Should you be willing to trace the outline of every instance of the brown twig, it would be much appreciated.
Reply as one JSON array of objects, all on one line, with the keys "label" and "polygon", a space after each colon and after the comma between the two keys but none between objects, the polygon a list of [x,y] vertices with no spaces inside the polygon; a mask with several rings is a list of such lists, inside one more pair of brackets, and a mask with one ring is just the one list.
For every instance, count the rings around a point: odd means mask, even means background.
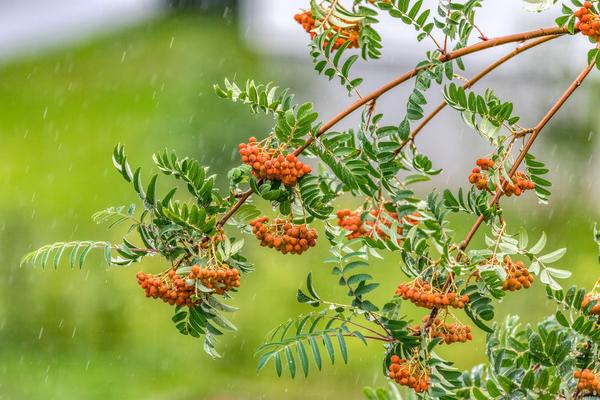
[{"label": "brown twig", "polygon": [[[425,69],[430,65],[423,65],[407,72],[387,83],[360,99],[356,101],[322,125],[318,132],[315,135],[308,138],[305,143],[296,149],[293,154],[298,155],[314,142],[314,140],[326,132],[335,125],[354,111],[374,99],[378,98],[385,93],[413,77],[420,71]],[[554,35],[561,35],[568,32],[566,28],[553,27],[541,28],[531,31],[499,37],[471,45],[440,56],[438,59],[441,62],[446,62],[467,55],[493,47],[504,44],[523,41],[543,36]]]},{"label": "brown twig", "polygon": [[490,40],[489,39],[481,30],[477,25],[473,24],[473,26],[478,32],[480,34],[479,39],[480,39],[484,41]]},{"label": "brown twig", "polygon": [[[473,86],[485,76],[510,59],[527,50],[553,39],[561,36],[559,35],[549,35],[522,45],[516,48],[487,67],[464,84],[463,88],[467,89]],[[400,143],[400,147],[394,151],[394,156],[397,156],[404,148],[408,143],[414,141],[414,139],[430,121],[446,107],[447,103],[443,100],[431,113],[424,118],[418,126],[414,129],[409,138]]]},{"label": "brown twig", "polygon": [[[518,155],[507,175],[512,178],[541,131],[580,85],[589,74],[595,66],[594,61],[585,68],[571,84],[563,94],[550,109],[533,129],[529,138]],[[460,246],[460,250],[464,250],[470,242],[485,218],[481,215],[476,221]],[[490,208],[498,202],[503,193],[498,187],[495,194],[489,205]]]},{"label": "brown twig", "polygon": [[[308,138],[303,145],[299,146],[292,154],[297,156],[314,142],[314,140],[322,135],[347,116],[362,106],[375,99],[404,82],[413,77],[420,71],[428,67],[427,64],[413,69],[394,79],[356,101],[322,125],[315,135]],[[560,35],[568,33],[567,27],[548,27],[495,38],[473,44],[446,54],[441,55],[438,59],[441,62],[445,62],[486,49],[500,45],[514,42],[518,42],[549,35]],[[241,195],[237,202],[222,217],[217,223],[217,228],[221,228],[251,195],[253,190],[249,189]]]}]

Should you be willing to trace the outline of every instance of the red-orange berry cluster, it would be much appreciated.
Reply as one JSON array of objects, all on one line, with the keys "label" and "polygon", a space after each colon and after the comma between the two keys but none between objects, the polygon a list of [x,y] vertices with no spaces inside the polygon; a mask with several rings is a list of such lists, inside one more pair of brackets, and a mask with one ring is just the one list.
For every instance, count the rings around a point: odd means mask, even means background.
[{"label": "red-orange berry cluster", "polygon": [[[471,173],[468,178],[470,183],[480,190],[490,190],[488,185],[490,178],[490,173],[495,164],[493,160],[485,158],[481,158],[476,161],[477,167],[473,168]],[[502,179],[501,181],[502,185],[502,189],[505,195],[510,197],[511,195],[519,196],[526,190],[535,189],[535,184],[527,178],[527,177],[523,172],[517,171],[513,175],[511,184]]]},{"label": "red-orange berry cluster", "polygon": [[146,297],[159,298],[172,305],[184,305],[191,306],[199,303],[201,300],[193,300],[192,296],[196,294],[195,282],[189,285],[189,280],[198,280],[206,287],[213,290],[217,294],[223,294],[233,288],[240,286],[239,271],[224,264],[220,268],[216,269],[193,266],[189,274],[183,277],[179,276],[174,270],[170,270],[167,274],[156,276],[148,273],[138,272],[136,276],[138,283],[145,291]]},{"label": "red-orange berry cluster", "polygon": [[599,42],[600,40],[600,16],[596,14],[591,10],[592,6],[592,2],[586,1],[583,5],[583,7],[577,10],[574,14],[578,19],[575,26],[580,30],[582,34],[587,36],[594,41]]},{"label": "red-orange berry cluster", "polygon": [[146,297],[159,298],[172,305],[176,305],[180,306],[184,305],[191,306],[199,303],[199,300],[193,301],[192,297],[195,293],[195,285],[187,285],[185,279],[177,275],[175,271],[171,270],[166,276],[155,276],[148,273],[138,272],[137,275],[138,284],[145,290]]},{"label": "red-orange berry cluster", "polygon": [[[365,223],[368,227],[371,236],[374,230],[382,240],[386,240],[390,237],[380,228],[381,224],[388,228],[392,227],[393,220],[399,223],[396,229],[397,236],[401,236],[403,233],[402,223],[407,223],[414,225],[418,224],[418,220],[406,216],[401,219],[400,220],[397,213],[379,209],[377,210],[371,210],[369,213],[372,218],[366,218]],[[413,213],[413,215],[418,216],[418,213]],[[385,213],[383,217],[381,213]]]},{"label": "red-orange berry cluster", "polygon": [[301,12],[294,15],[294,19],[304,28],[304,30],[310,34],[312,40],[316,34],[313,30],[314,30],[316,26],[312,14],[310,10],[305,11]]},{"label": "red-orange berry cluster", "polygon": [[367,235],[367,230],[363,224],[359,211],[352,211],[348,209],[342,209],[337,212],[337,225],[350,232],[346,237],[349,239],[353,239]]},{"label": "red-orange berry cluster", "polygon": [[[470,326],[457,323],[447,324],[439,318],[435,318],[430,326],[429,334],[433,338],[442,337],[442,343],[449,344],[459,342],[463,343],[473,339]],[[429,316],[424,316],[423,322],[426,326],[429,320]]]},{"label": "red-orange berry cluster", "polygon": [[235,268],[231,268],[226,264],[222,264],[220,268],[216,269],[208,268],[202,268],[197,265],[193,266],[189,275],[188,274],[188,279],[196,279],[200,281],[202,285],[210,289],[213,289],[216,294],[222,295],[226,292],[232,289],[240,286],[240,278],[239,271]]},{"label": "red-orange berry cluster", "polygon": [[284,219],[275,218],[271,224],[268,217],[262,216],[249,223],[251,224],[253,233],[260,241],[261,246],[265,246],[276,249],[284,254],[302,254],[303,252],[316,245],[317,233],[316,229],[310,228],[305,224],[294,224]]},{"label": "red-orange berry cluster", "polygon": [[485,158],[481,158],[476,161],[477,167],[473,168],[472,172],[469,177],[469,182],[475,185],[478,189],[483,190],[488,189],[488,179],[486,175],[481,171],[487,171],[493,168],[494,164],[493,160]]},{"label": "red-orange berry cluster", "polygon": [[[359,26],[356,24],[351,24],[351,26],[343,27],[339,27],[331,24],[331,29],[337,32],[339,36],[333,45],[333,49],[338,49],[347,42],[350,42],[348,46],[350,48],[359,48]],[[294,19],[300,24],[301,24],[305,31],[309,33],[312,40],[315,36],[315,28],[323,22],[315,19],[309,9],[300,13],[295,14]],[[328,43],[326,40],[323,45],[326,47]],[[345,23],[350,24],[349,22],[345,21]]]},{"label": "red-orange berry cluster", "polygon": [[[386,226],[387,228],[391,228],[394,220],[399,223],[396,229],[398,236],[403,235],[403,229],[402,224],[407,223],[414,225],[418,225],[419,220],[406,216],[399,220],[397,213],[378,209],[369,211],[370,218],[365,218],[364,224],[358,211],[351,211],[348,209],[343,209],[337,212],[338,221],[337,225],[351,232],[347,236],[348,239],[352,239],[366,236],[373,237],[373,232],[376,232],[378,237],[385,241],[390,237],[381,229],[380,225]],[[415,212],[412,216],[418,216],[419,214]],[[384,216],[381,215],[385,212]]]},{"label": "red-orange berry cluster", "polygon": [[574,372],[574,376],[578,381],[577,388],[579,392],[587,391],[592,393],[599,394],[600,392],[600,379],[597,374],[592,371],[588,369],[585,369],[580,371],[578,370]]},{"label": "red-orange berry cluster", "polygon": [[507,276],[502,285],[502,289],[506,291],[515,291],[523,288],[528,289],[534,281],[534,277],[527,269],[522,261],[513,262],[507,255],[504,259],[505,268]]},{"label": "red-orange berry cluster", "polygon": [[520,196],[524,191],[534,189],[535,185],[532,181],[528,180],[526,175],[522,172],[516,171],[512,178],[512,183],[510,184],[502,180],[504,194],[509,197],[513,194],[516,196]]},{"label": "red-orange berry cluster", "polygon": [[462,309],[469,300],[469,295],[463,295],[461,296],[456,293],[452,292],[443,293],[435,290],[430,284],[419,279],[417,279],[410,283],[403,283],[399,285],[395,294],[401,296],[404,300],[409,300],[417,306],[428,308],[444,308],[449,306]]},{"label": "red-orange berry cluster", "polygon": [[590,313],[590,314],[595,315],[600,315],[600,294],[593,294],[592,293],[585,295],[581,305],[582,309],[586,307],[591,301],[596,301],[595,305],[591,308]]},{"label": "red-orange berry cluster", "polygon": [[276,149],[272,148],[266,149],[251,136],[248,144],[242,142],[239,146],[239,152],[241,156],[242,162],[252,167],[252,171],[255,176],[261,179],[281,181],[286,186],[294,186],[301,177],[311,172],[311,168],[307,165],[298,160],[296,156],[292,154],[285,155]]},{"label": "red-orange berry cluster", "polygon": [[392,355],[390,361],[391,361],[388,372],[389,377],[398,383],[398,384],[412,388],[417,393],[425,392],[429,389],[430,379],[429,374],[421,366],[418,362],[403,359],[396,355]]}]

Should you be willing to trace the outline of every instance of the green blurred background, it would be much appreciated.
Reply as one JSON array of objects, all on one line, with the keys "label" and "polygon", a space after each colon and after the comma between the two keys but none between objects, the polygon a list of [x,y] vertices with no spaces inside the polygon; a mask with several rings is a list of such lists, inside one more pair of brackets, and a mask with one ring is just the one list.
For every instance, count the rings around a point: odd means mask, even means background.
[{"label": "green blurred background", "polygon": [[[320,293],[343,301],[343,290],[339,289],[327,266],[321,262],[328,250],[325,242],[303,257],[287,257],[262,249],[248,236],[248,257],[257,263],[256,272],[243,278],[241,291],[231,303],[242,308],[232,319],[240,331],[222,338],[219,348],[224,358],[212,361],[203,353],[201,342],[178,334],[170,320],[172,309],[162,303],[145,299],[134,278],[138,270],[154,272],[162,270],[161,261],[148,259],[141,265],[107,269],[97,257],[81,270],[18,267],[22,254],[51,241],[80,239],[119,240],[120,230],[108,231],[90,220],[91,213],[109,206],[129,204],[136,197],[111,166],[110,155],[116,142],[126,145],[131,165],[141,165],[149,176],[152,167],[151,154],[166,147],[199,159],[220,174],[236,164],[236,144],[269,128],[269,119],[251,116],[245,108],[215,98],[211,86],[226,76],[242,79],[273,80],[301,92],[303,84],[283,75],[245,47],[234,23],[225,23],[220,15],[173,13],[88,43],[5,65],[0,71],[0,266],[0,399],[306,399],[361,398],[360,387],[385,383],[380,368],[382,348],[375,344],[366,347],[352,343],[349,365],[328,366],[304,379],[277,378],[270,368],[257,375],[254,350],[271,327],[291,316],[310,310],[295,303],[295,292],[310,271],[314,273]],[[591,287],[598,274],[595,246],[591,239],[592,219],[598,212],[582,195],[569,203],[559,200],[586,185],[575,175],[555,183],[558,200],[549,207],[538,208],[532,198],[521,203],[507,202],[509,221],[527,226],[534,239],[543,229],[549,234],[549,246],[570,248],[562,264],[575,273],[569,282]],[[589,109],[584,119],[566,114],[549,129],[545,145],[568,145],[585,156],[596,137],[587,135],[598,121]],[[524,321],[536,321],[553,309],[539,286],[510,295],[499,307],[498,319],[510,311],[522,313]],[[373,263],[373,273],[383,283],[372,299],[383,303],[402,279],[396,255],[388,255],[384,262]],[[441,352],[465,369],[483,360],[483,335],[478,333],[474,345],[455,345]],[[562,171],[571,168],[576,157],[558,154]],[[467,218],[455,221],[459,236],[471,221]],[[575,130],[586,133],[572,136],[569,144],[562,137]],[[417,318],[414,308],[407,306],[407,312]]]}]

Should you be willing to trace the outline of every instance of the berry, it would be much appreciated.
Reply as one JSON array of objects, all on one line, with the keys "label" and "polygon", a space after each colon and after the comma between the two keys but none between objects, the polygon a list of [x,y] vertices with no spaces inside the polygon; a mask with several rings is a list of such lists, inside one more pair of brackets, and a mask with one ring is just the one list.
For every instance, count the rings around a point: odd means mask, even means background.
[{"label": "berry", "polygon": [[273,148],[264,148],[261,144],[256,142],[256,138],[251,137],[248,144],[242,142],[239,146],[239,153],[243,163],[251,166],[253,175],[261,179],[281,181],[286,187],[294,186],[301,177],[311,172],[311,168],[307,165],[299,161],[295,155],[291,154],[284,155],[279,151]]},{"label": "berry", "polygon": [[390,359],[390,364],[388,370],[388,375],[390,379],[395,380],[398,384],[412,388],[417,393],[425,392],[429,389],[430,379],[429,374],[425,371],[417,360],[409,360],[400,358],[398,355],[392,355]]},{"label": "berry", "polygon": [[594,13],[592,9],[592,3],[588,1],[583,4],[581,8],[574,12],[574,14],[578,20],[574,26],[579,29],[582,34],[589,37],[592,41],[596,42],[600,42],[600,16]]},{"label": "berry", "polygon": [[487,190],[488,186],[489,176],[481,171],[488,171],[493,168],[494,162],[490,159],[485,158],[481,158],[475,161],[477,166],[473,169],[468,179],[471,184],[475,185],[477,189],[482,190]]},{"label": "berry", "polygon": [[294,224],[284,219],[276,218],[270,224],[268,217],[264,216],[256,219],[250,222],[253,233],[260,241],[260,245],[276,249],[284,254],[290,253],[293,254],[302,254],[303,252],[316,245],[317,233],[316,229],[310,228],[305,224]]},{"label": "berry", "polygon": [[[353,23],[349,21],[343,21],[345,25],[349,25],[350,26],[341,27],[331,24],[330,27],[332,30],[336,31],[339,36],[336,40],[332,47],[334,50],[339,48],[347,42],[349,42],[348,48],[359,48],[359,31],[360,27],[357,23]],[[308,33],[312,40],[316,35],[315,29],[316,30],[323,22],[317,19],[315,20],[310,9],[299,13],[295,14],[294,18],[304,29]],[[324,48],[328,46],[328,42],[326,39],[323,44]],[[328,36],[329,39],[332,36]]]},{"label": "berry", "polygon": [[[418,220],[409,216],[399,219],[397,213],[384,210],[371,210],[368,217],[363,221],[359,211],[351,211],[348,209],[343,209],[337,212],[338,221],[337,225],[351,232],[347,236],[348,240],[360,237],[374,237],[373,232],[375,232],[380,239],[385,241],[390,237],[381,229],[380,224],[388,228],[392,228],[392,221],[396,221],[399,225],[396,230],[397,236],[402,236],[403,232],[403,224],[407,223],[414,226],[418,224]],[[415,212],[411,216],[418,217],[419,213]]]},{"label": "berry", "polygon": [[584,369],[580,371],[577,369],[574,373],[574,377],[578,380],[577,389],[580,393],[586,391],[592,394],[596,394],[600,393],[600,379],[598,375],[592,371],[588,369]]},{"label": "berry", "polygon": [[185,306],[192,306],[200,303],[201,299],[197,298],[196,282],[201,283],[205,287],[213,290],[213,293],[222,295],[227,291],[240,286],[239,270],[232,268],[223,263],[219,268],[203,268],[197,265],[193,266],[188,274],[184,276],[184,279],[173,270],[165,274],[158,275],[146,274],[139,272],[136,275],[138,283],[145,291],[146,297],[159,298],[172,305]]},{"label": "berry", "polygon": [[366,236],[367,231],[360,217],[360,213],[356,211],[352,211],[348,209],[342,209],[337,212],[337,225],[350,232],[346,237],[351,240],[360,237]]},{"label": "berry", "polygon": [[486,171],[492,168],[493,168],[494,164],[495,164],[493,160],[485,158],[481,158],[477,160],[476,161],[476,165],[480,167],[482,170],[486,170]]},{"label": "berry", "polygon": [[445,308],[449,306],[462,309],[465,304],[469,302],[469,295],[463,295],[461,296],[454,292],[449,292],[443,293],[433,288],[429,283],[425,282],[419,279],[407,284],[405,283],[399,285],[395,294],[401,296],[404,300],[409,300],[417,306],[423,307],[431,309],[436,308]]},{"label": "berry", "polygon": [[[485,158],[481,158],[476,161],[477,167],[474,168],[468,178],[469,182],[474,185],[478,190],[490,190],[488,184],[492,176],[494,164],[493,160]],[[526,190],[530,190],[535,188],[535,184],[527,178],[527,177],[523,172],[517,171],[513,176],[509,185],[503,178],[501,181],[504,194],[509,197],[513,195],[519,196]]]},{"label": "berry", "polygon": [[593,306],[592,307],[589,313],[593,315],[600,315],[600,294],[594,294],[590,293],[583,297],[584,298],[582,302],[581,307],[582,309],[586,307],[591,301],[596,301],[595,305]]},{"label": "berry", "polygon": [[507,255],[504,259],[505,269],[507,276],[505,280],[502,285],[502,289],[506,291],[514,291],[519,290],[523,288],[528,289],[534,281],[534,277],[530,273],[522,261],[513,262]]},{"label": "berry", "polygon": [[[446,324],[440,318],[435,318],[430,325],[429,334],[431,338],[435,338],[439,337],[443,339],[441,343],[450,344],[457,342],[463,343],[473,339],[470,326],[457,323],[453,324]],[[425,325],[429,322],[429,316],[425,316],[422,323]],[[421,327],[419,326],[412,328],[417,331],[421,331]]]}]

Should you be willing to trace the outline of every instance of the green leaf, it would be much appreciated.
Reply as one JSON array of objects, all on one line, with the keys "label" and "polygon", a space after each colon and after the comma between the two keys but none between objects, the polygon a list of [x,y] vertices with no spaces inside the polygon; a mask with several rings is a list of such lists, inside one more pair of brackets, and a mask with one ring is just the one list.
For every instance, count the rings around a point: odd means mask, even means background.
[{"label": "green leaf", "polygon": [[312,275],[310,272],[307,276],[307,289],[313,298],[320,300],[320,298],[316,292],[313,286],[312,281]]},{"label": "green leaf", "polygon": [[285,353],[287,361],[287,365],[291,376],[293,378],[295,378],[296,372],[296,362],[293,355],[291,350],[290,347],[285,347]]},{"label": "green leaf", "polygon": [[278,377],[281,377],[283,368],[282,369],[282,364],[280,355],[277,351],[274,356],[275,367]]},{"label": "green leaf", "polygon": [[537,254],[542,251],[546,244],[546,235],[543,231],[542,234],[540,238],[536,243],[534,246],[529,249],[529,253],[536,255]]},{"label": "green leaf", "polygon": [[538,256],[538,260],[543,263],[552,263],[559,260],[559,259],[563,257],[566,252],[566,248],[562,248],[542,256]]},{"label": "green leaf", "polygon": [[335,359],[335,357],[333,345],[330,338],[329,337],[325,332],[323,335],[322,333],[322,339],[332,364],[334,363]]},{"label": "green leaf", "polygon": [[314,336],[309,336],[309,340],[311,347],[311,349],[315,363],[318,369],[321,370],[322,367],[322,363],[321,356],[317,340]]},{"label": "green leaf", "polygon": [[337,335],[337,338],[340,349],[341,354],[345,364],[346,362],[347,364],[348,358],[347,349],[344,337],[341,331],[338,331],[336,337]]},{"label": "green leaf", "polygon": [[302,369],[305,377],[309,376],[308,375],[309,367],[308,358],[303,344],[301,341],[297,341],[299,342],[296,342],[296,346]]}]

